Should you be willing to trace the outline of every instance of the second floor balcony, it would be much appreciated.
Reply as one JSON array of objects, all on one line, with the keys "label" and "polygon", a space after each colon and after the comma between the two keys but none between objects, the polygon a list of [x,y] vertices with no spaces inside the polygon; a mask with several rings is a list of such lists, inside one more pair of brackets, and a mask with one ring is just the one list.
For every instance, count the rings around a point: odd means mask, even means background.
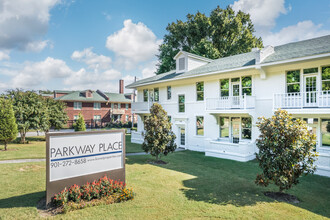
[{"label": "second floor balcony", "polygon": [[280,108],[283,109],[303,109],[314,108],[312,109],[321,108],[330,108],[330,91],[316,91],[314,92],[308,92],[288,93],[274,94],[273,105],[275,110],[276,109]]},{"label": "second floor balcony", "polygon": [[147,102],[132,102],[131,106],[132,113],[150,113],[150,109],[153,104],[153,102],[151,101]]},{"label": "second floor balcony", "polygon": [[244,95],[242,96],[230,96],[215,98],[207,98],[206,101],[206,109],[207,111],[216,112],[224,112],[230,110],[238,110],[242,111],[246,110],[250,110],[255,108],[255,96],[250,96]]}]

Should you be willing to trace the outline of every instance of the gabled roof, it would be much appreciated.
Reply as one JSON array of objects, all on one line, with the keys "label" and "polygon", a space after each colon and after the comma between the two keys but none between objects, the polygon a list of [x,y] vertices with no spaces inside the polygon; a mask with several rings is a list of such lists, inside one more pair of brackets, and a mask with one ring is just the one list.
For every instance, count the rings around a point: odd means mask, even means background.
[{"label": "gabled roof", "polygon": [[187,55],[188,57],[192,57],[196,59],[202,60],[207,62],[211,62],[214,60],[201,56],[191,53],[184,51],[179,51],[174,57],[173,59],[177,59],[181,54]]},{"label": "gabled roof", "polygon": [[256,63],[260,54],[260,50],[255,50],[251,52],[240,54],[222,58],[216,59],[209,63],[199,67],[183,73],[176,73],[175,70],[165,73],[137,81],[127,86],[127,88],[134,88],[145,85],[150,84],[159,83],[163,81],[180,79],[194,77],[204,74],[222,72],[224,73],[227,72],[242,68],[254,68],[258,65],[261,66],[264,64],[270,65],[273,63],[284,61],[297,58],[307,58],[314,55],[318,55],[330,53],[330,35],[322,37],[286,44],[274,47],[274,53],[271,54],[259,63]]},{"label": "gabled roof", "polygon": [[85,92],[83,91],[71,91],[66,95],[59,97],[55,98],[55,100],[68,101],[73,101],[92,102],[112,102],[129,103],[132,101],[131,100],[126,98],[124,94],[112,93],[103,92],[109,99],[103,96],[101,92],[100,93],[96,91],[92,91],[92,97],[88,98],[83,94]]}]

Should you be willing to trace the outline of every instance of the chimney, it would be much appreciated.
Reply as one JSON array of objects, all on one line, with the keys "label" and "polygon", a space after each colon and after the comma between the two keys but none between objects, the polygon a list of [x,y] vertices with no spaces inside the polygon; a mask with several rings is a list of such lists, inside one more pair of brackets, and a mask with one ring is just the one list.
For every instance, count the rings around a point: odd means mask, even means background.
[{"label": "chimney", "polygon": [[120,79],[119,82],[119,93],[122,94],[124,93],[124,80]]}]

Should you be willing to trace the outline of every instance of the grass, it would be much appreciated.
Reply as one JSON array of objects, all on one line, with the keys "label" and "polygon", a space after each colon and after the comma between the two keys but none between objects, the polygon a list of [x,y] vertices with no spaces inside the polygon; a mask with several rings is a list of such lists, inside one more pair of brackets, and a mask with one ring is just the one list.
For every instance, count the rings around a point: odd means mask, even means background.
[{"label": "grass", "polygon": [[[266,188],[259,187],[254,184],[256,174],[259,170],[257,163],[253,161],[244,163],[216,158],[205,157],[203,153],[187,151],[180,151],[161,158],[169,163],[165,165],[152,165],[146,162],[152,157],[148,155],[138,156],[131,156],[126,159],[126,171],[127,183],[136,193],[136,198],[132,201],[116,204],[93,207],[56,216],[55,219],[208,219],[212,218],[233,219],[321,219],[325,217],[330,217],[330,178],[318,176],[309,176],[301,178],[301,183],[287,192],[296,196],[302,201],[298,204],[290,204],[282,202],[277,202],[263,195],[265,190],[278,190],[273,186]],[[4,219],[31,219],[39,218],[36,207],[37,201],[45,195],[45,163],[41,163],[4,164],[0,165],[0,175],[4,177],[0,189],[0,216]]]},{"label": "grass", "polygon": [[327,134],[323,134],[322,137],[322,145],[325,146],[329,146],[330,148],[330,133],[325,133]]},{"label": "grass", "polygon": [[[30,159],[45,158],[46,152],[46,148],[45,137],[43,136],[40,136],[36,137],[27,137],[26,140],[30,142],[27,144],[20,144],[19,142],[20,138],[17,138],[14,142],[14,143],[8,145],[7,151],[3,151],[5,146],[1,145],[0,146],[0,161],[2,160],[25,159]],[[144,152],[142,151],[141,145],[137,144],[131,143],[131,136],[130,134],[126,134],[126,153]]]}]

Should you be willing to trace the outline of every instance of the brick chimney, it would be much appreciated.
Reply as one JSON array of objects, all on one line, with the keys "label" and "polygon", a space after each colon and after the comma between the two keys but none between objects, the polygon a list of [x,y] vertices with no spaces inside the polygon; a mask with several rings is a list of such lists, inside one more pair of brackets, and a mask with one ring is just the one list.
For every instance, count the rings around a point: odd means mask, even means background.
[{"label": "brick chimney", "polygon": [[122,94],[124,93],[124,80],[120,79],[119,82],[119,93]]}]

